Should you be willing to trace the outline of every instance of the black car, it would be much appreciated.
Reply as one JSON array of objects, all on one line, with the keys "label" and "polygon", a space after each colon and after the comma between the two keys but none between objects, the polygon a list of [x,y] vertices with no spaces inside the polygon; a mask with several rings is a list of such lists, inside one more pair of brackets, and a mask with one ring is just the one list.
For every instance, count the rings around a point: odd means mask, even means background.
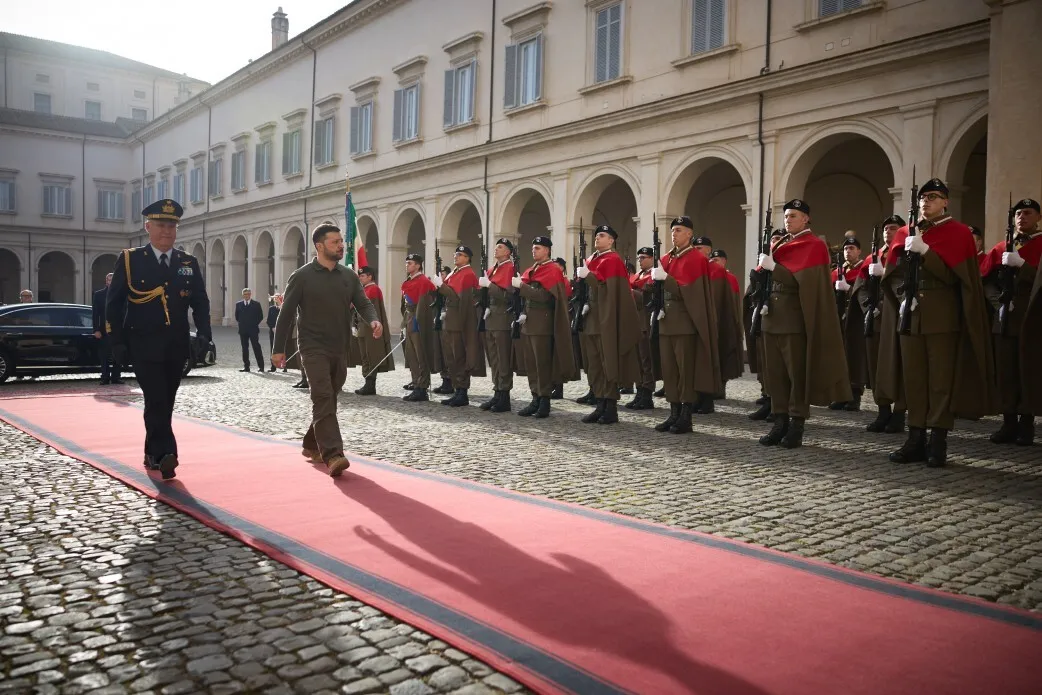
[{"label": "black car", "polygon": [[[0,384],[13,376],[35,376],[100,372],[98,342],[93,333],[92,307],[86,305],[55,303],[28,303],[0,306]],[[216,361],[216,350],[214,342],[198,340],[195,331],[191,331],[192,357],[186,361],[183,372],[186,376],[192,368],[213,365]]]}]

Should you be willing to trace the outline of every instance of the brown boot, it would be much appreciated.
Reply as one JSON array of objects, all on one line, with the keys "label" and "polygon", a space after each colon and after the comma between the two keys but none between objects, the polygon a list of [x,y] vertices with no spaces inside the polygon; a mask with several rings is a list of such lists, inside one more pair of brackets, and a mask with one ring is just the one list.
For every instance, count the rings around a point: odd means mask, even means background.
[{"label": "brown boot", "polygon": [[331,457],[327,463],[327,467],[330,477],[339,477],[343,471],[349,468],[350,464],[347,458],[341,454],[336,454]]}]

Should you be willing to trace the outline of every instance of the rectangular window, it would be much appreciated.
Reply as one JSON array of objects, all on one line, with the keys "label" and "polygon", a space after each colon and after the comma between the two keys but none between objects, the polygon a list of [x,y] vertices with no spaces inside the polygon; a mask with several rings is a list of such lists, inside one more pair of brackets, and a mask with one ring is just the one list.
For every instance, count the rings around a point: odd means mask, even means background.
[{"label": "rectangular window", "polygon": [[146,92],[143,90],[134,90],[134,98],[137,99],[142,99],[146,98]]},{"label": "rectangular window", "polygon": [[155,195],[155,188],[153,184],[146,184],[143,190],[143,202],[142,200],[143,207],[146,207],[152,203],[156,200]]},{"label": "rectangular window", "polygon": [[819,0],[819,17],[825,17],[855,9],[863,5],[862,0]]},{"label": "rectangular window", "polygon": [[301,132],[299,129],[283,134],[282,170],[283,176],[300,174],[301,136]]},{"label": "rectangular window", "polygon": [[177,172],[173,177],[173,185],[170,197],[179,204],[183,205],[185,201],[184,174],[181,172]]},{"label": "rectangular window", "polygon": [[368,102],[351,108],[350,113],[350,154],[354,155],[372,152],[372,126],[373,102]]},{"label": "rectangular window", "polygon": [[543,36],[540,34],[533,38],[520,43],[506,46],[504,108],[508,109],[523,106],[537,102],[542,98],[542,74]]},{"label": "rectangular window", "polygon": [[101,120],[101,106],[100,102],[92,101],[85,101],[85,118],[89,120]]},{"label": "rectangular window", "polygon": [[165,199],[169,198],[169,180],[165,178],[159,180],[158,187],[158,195],[157,199]]},{"label": "rectangular window", "polygon": [[474,119],[474,105],[476,62],[472,60],[464,65],[445,71],[445,88],[444,121],[445,127],[469,123]]},{"label": "rectangular window", "polygon": [[192,169],[190,174],[191,200],[192,203],[202,203],[204,200],[204,192],[203,171],[202,166],[197,166]]},{"label": "rectangular window", "polygon": [[246,188],[245,169],[245,160],[246,154],[245,150],[240,150],[232,153],[231,190],[242,190]]},{"label": "rectangular window", "polygon": [[416,84],[409,87],[395,90],[394,95],[393,131],[392,136],[393,141],[398,142],[408,141],[419,137],[419,131],[420,85]]},{"label": "rectangular window", "polygon": [[316,165],[323,165],[328,164],[334,161],[334,129],[335,121],[334,117],[330,117],[316,122],[315,127],[314,160]]},{"label": "rectangular window", "polygon": [[51,112],[51,96],[47,94],[34,93],[34,112],[50,114]]},{"label": "rectangular window", "polygon": [[15,212],[15,181],[0,181],[0,212]]},{"label": "rectangular window", "polygon": [[72,190],[70,186],[56,185],[44,185],[44,214],[62,216],[71,216],[72,212]]},{"label": "rectangular window", "polygon": [[594,80],[598,83],[618,78],[621,74],[622,30],[622,6],[620,2],[600,10],[596,14],[595,37],[595,71]]},{"label": "rectangular window", "polygon": [[718,49],[724,45],[725,29],[725,0],[693,0],[692,13],[692,30],[691,49],[692,55]]},{"label": "rectangular window", "polygon": [[209,162],[208,175],[208,195],[212,197],[222,196],[223,160],[219,158]]},{"label": "rectangular window", "polygon": [[99,83],[88,82],[86,86],[87,90],[95,92],[100,91],[100,87]]},{"label": "rectangular window", "polygon": [[141,210],[145,207],[141,204],[142,198],[142,193],[140,189],[135,189],[132,193],[131,205],[132,219],[135,223],[141,220]]},{"label": "rectangular window", "polygon": [[98,218],[108,220],[121,220],[124,218],[123,191],[98,190]]},{"label": "rectangular window", "polygon": [[263,183],[267,183],[271,181],[271,159],[272,141],[264,141],[256,145],[255,154],[255,183],[259,184]]},{"label": "rectangular window", "polygon": [[132,120],[139,121],[148,121],[148,113],[147,109],[133,108],[132,111]]}]

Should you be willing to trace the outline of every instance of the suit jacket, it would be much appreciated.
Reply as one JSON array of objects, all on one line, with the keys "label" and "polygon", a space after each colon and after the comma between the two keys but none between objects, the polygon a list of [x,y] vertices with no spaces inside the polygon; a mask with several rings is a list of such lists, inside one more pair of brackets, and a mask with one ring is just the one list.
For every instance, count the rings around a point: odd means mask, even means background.
[{"label": "suit jacket", "polygon": [[190,307],[198,335],[207,339],[212,337],[210,322],[210,305],[197,258],[174,248],[170,251],[169,269],[163,270],[151,246],[146,246],[123,250],[118,257],[106,302],[106,327],[114,343],[127,344],[133,362],[183,360],[190,356],[188,311]]},{"label": "suit jacket", "polygon": [[259,327],[264,318],[264,314],[259,302],[251,299],[248,303],[242,300],[236,303],[235,308],[234,317],[238,324],[238,334],[246,336],[259,334]]},{"label": "suit jacket", "polygon": [[106,303],[108,288],[103,288],[93,292],[92,298],[93,331],[97,332],[101,332],[103,336],[107,334],[105,323],[105,319]]}]

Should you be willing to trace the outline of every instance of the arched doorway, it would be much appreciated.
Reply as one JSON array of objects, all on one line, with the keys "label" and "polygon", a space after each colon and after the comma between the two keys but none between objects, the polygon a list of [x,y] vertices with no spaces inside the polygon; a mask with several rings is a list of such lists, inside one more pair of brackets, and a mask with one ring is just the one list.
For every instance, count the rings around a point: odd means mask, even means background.
[{"label": "arched doorway", "polygon": [[76,269],[74,260],[67,254],[57,251],[46,252],[39,260],[37,277],[39,290],[34,300],[41,302],[51,302],[74,303],[76,299],[75,281]]},{"label": "arched doorway", "polygon": [[91,275],[91,292],[105,287],[105,279],[108,274],[114,272],[114,268],[118,258],[115,254],[103,254],[95,259],[92,264]]},{"label": "arched doorway", "polygon": [[[784,186],[784,198],[776,201],[780,205],[794,198],[805,199],[811,208],[811,226],[815,233],[824,236],[834,254],[838,252],[846,231],[853,230],[861,241],[863,250],[869,247],[873,227],[893,212],[894,199],[890,191],[895,182],[894,165],[881,146],[866,136],[854,133],[836,133],[820,139],[804,152],[795,163]],[[775,225],[780,227],[781,219],[776,217]]]},{"label": "arched doorway", "polygon": [[[438,238],[443,242],[454,245],[465,245],[473,251],[472,264],[475,272],[481,272],[482,268],[483,224],[479,211],[471,200],[464,198],[456,201],[448,209],[443,218]],[[447,259],[443,258],[443,264],[452,266]],[[490,265],[493,260],[489,259]]]},{"label": "arched doorway", "polygon": [[213,242],[208,260],[208,294],[210,301],[212,319],[216,322],[225,316],[225,311],[227,296],[225,261],[225,248],[222,240],[218,239]]},{"label": "arched doorway", "polygon": [[590,233],[594,227],[605,224],[610,225],[618,234],[615,247],[618,252],[625,260],[636,263],[637,240],[636,225],[634,218],[638,216],[637,203],[638,192],[634,191],[626,180],[615,174],[602,174],[589,181],[585,186],[579,196],[573,224],[582,223],[586,231],[588,244],[587,255],[593,252],[592,238]]},{"label": "arched doorway", "polygon": [[[951,151],[944,174],[945,180],[951,191],[950,204],[950,212],[957,220],[984,230],[986,214],[985,210],[988,118],[984,116],[975,122],[959,137]],[[1017,199],[1018,195],[1015,191],[1012,196]]]},{"label": "arched doorway", "polygon": [[203,262],[205,253],[204,248],[202,242],[196,242],[192,250],[192,254],[197,260],[201,265]]},{"label": "arched doorway", "polygon": [[[391,249],[393,253],[389,258],[390,268],[386,269],[388,287],[398,287],[405,278],[405,256],[414,253],[426,258],[426,230],[423,218],[415,208],[407,207],[401,211],[393,224],[391,238]],[[425,265],[425,273],[430,276],[436,273],[432,258]],[[442,264],[451,266],[451,257],[442,257]]]},{"label": "arched doorway", "polygon": [[[549,229],[551,222],[550,210],[547,201],[541,193],[533,188],[520,188],[512,194],[505,207],[502,225],[503,236],[515,236],[520,264],[523,270],[532,264],[531,245],[536,236],[551,236]],[[555,247],[551,251],[552,257],[564,257],[570,269],[572,265],[573,249]]]},{"label": "arched doorway", "polygon": [[233,304],[240,299],[242,290],[249,287],[248,256],[248,245],[245,236],[239,234],[232,243],[229,261],[229,281],[228,285]]},{"label": "arched doorway", "polygon": [[367,263],[373,270],[376,274],[378,284],[383,282],[380,274],[380,244],[379,231],[375,221],[371,218],[367,216],[361,216],[357,218],[358,232],[358,242],[365,250]]},{"label": "arched doorway", "polygon": [[276,269],[275,254],[275,246],[270,232],[264,231],[259,235],[256,245],[253,267],[251,275],[254,279],[254,296],[263,306],[267,306],[268,298],[275,292],[275,273]]},{"label": "arched doorway", "polygon": [[17,255],[9,249],[0,248],[0,305],[17,303],[21,286],[21,263]]},{"label": "arched doorway", "polygon": [[286,282],[291,274],[306,263],[305,256],[305,244],[304,235],[299,227],[294,226],[289,229],[283,239],[280,256],[281,272],[283,283],[279,290],[284,291]]},{"label": "arched doorway", "polygon": [[[751,259],[746,258],[746,213],[743,207],[749,201],[742,175],[732,163],[718,157],[709,156],[690,163],[679,173],[668,194],[666,213],[670,218],[687,214],[692,219],[695,235],[709,237],[715,249],[723,249],[728,255],[728,268],[739,277],[743,277]],[[663,227],[660,232],[663,253],[670,247],[669,230]]]}]

